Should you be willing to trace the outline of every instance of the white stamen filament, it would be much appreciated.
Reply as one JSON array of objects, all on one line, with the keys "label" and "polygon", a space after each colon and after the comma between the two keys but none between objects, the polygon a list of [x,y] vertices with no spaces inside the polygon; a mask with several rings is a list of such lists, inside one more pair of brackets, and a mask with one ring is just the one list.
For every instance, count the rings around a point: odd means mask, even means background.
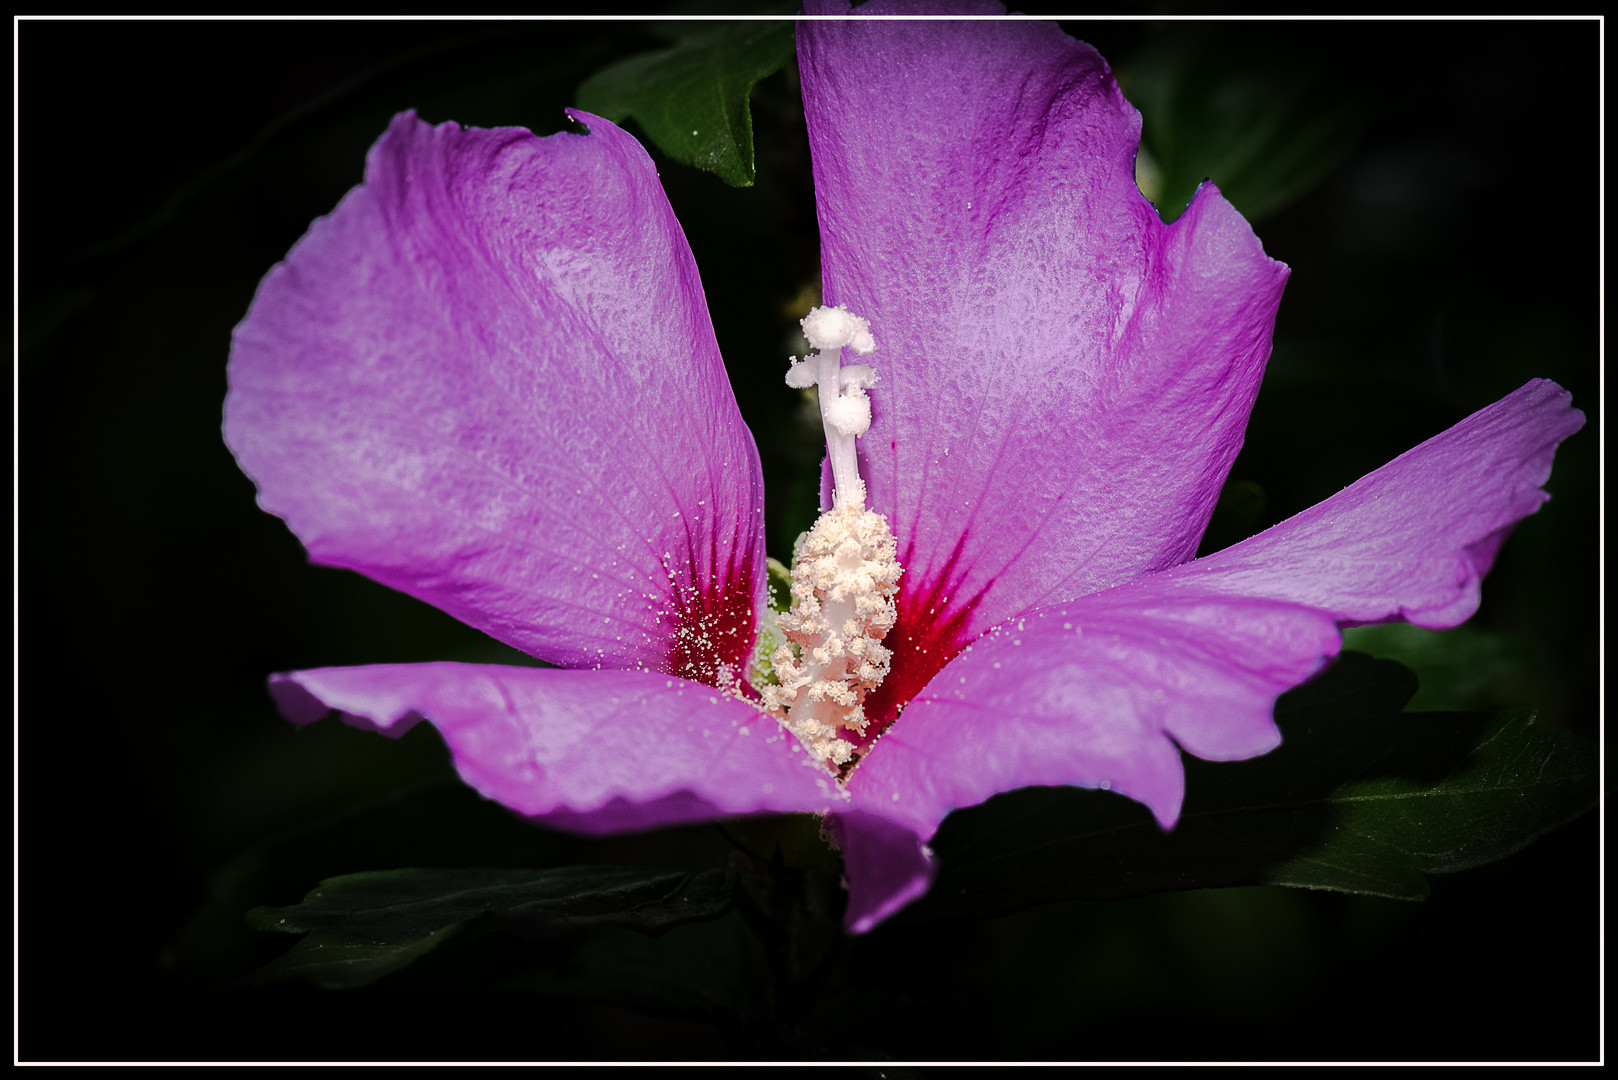
[{"label": "white stamen filament", "polygon": [[818,759],[841,765],[853,759],[854,744],[838,736],[840,726],[865,734],[864,699],[887,675],[892,653],[880,643],[897,618],[893,599],[902,570],[896,559],[897,542],[884,517],[865,510],[866,487],[859,475],[855,440],[871,426],[871,404],[865,392],[879,381],[867,364],[841,368],[841,351],[846,345],[862,356],[876,347],[866,321],[840,307],[814,309],[802,322],[805,336],[819,354],[794,363],[786,376],[789,385],[800,388],[817,385],[834,486],[833,505],[797,543],[791,573],[792,608],[779,616],[779,626],[792,646],[779,647],[770,659],[778,684],[761,690],[765,703]]}]

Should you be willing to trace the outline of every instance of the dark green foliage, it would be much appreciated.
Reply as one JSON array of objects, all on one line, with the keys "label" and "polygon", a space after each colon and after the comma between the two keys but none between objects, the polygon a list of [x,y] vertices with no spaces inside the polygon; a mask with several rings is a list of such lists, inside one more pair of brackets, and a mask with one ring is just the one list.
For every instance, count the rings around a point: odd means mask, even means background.
[{"label": "dark green foliage", "polygon": [[764,952],[742,915],[734,911],[723,918],[680,928],[656,940],[627,930],[605,931],[581,943],[564,967],[538,967],[503,980],[506,988],[622,1005],[660,1015],[713,1023],[728,1029],[754,1021],[766,1011],[765,990],[768,978]]},{"label": "dark green foliage", "polygon": [[657,147],[674,160],[715,173],[733,187],[751,187],[756,176],[749,95],[755,83],[778,70],[794,52],[793,22],[785,20],[717,24],[675,24],[683,33],[670,48],[631,57],[595,73],[577,89],[579,107],[618,123],[632,117]]},{"label": "dark green foliage", "polygon": [[1177,27],[1159,37],[1119,74],[1126,93],[1145,118],[1142,137],[1149,158],[1138,177],[1166,220],[1177,219],[1203,179],[1209,179],[1253,223],[1284,208],[1334,173],[1352,151],[1365,121],[1362,110],[1323,74],[1289,56],[1230,49],[1198,27]]},{"label": "dark green foliage", "polygon": [[361,987],[406,966],[456,935],[503,926],[527,937],[552,937],[607,926],[619,926],[656,934],[688,922],[718,917],[728,908],[733,885],[727,872],[663,873],[609,866],[575,866],[547,870],[447,869],[407,869],[354,874],[326,879],[298,905],[282,908],[258,907],[248,913],[249,924],[260,930],[308,934],[295,947],[255,974],[256,983],[303,975],[323,988]]},{"label": "dark green foliage", "polygon": [[993,916],[1056,900],[1118,898],[1174,889],[1263,884],[1296,886],[1407,899],[1427,897],[1426,874],[1454,872],[1501,858],[1592,807],[1597,799],[1597,749],[1579,736],[1534,726],[1532,713],[1401,713],[1416,686],[1410,671],[1395,663],[1346,652],[1322,677],[1282,697],[1275,712],[1285,740],[1279,749],[1251,761],[1214,764],[1186,757],[1187,797],[1178,826],[1165,835],[1143,806],[1106,792],[1068,788],[1034,788],[1008,793],[946,819],[934,844],[942,869],[931,895],[902,916],[911,919]]}]

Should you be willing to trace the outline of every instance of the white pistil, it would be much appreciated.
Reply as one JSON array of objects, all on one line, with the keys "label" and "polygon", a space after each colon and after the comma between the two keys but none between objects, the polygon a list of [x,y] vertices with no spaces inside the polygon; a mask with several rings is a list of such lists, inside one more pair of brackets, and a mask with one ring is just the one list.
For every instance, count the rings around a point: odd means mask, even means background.
[{"label": "white pistil", "polygon": [[841,353],[844,346],[863,356],[876,348],[867,322],[841,305],[834,308],[817,307],[800,322],[806,339],[819,354],[794,361],[786,379],[788,385],[805,389],[818,384],[819,404],[833,477],[833,507],[839,507],[850,500],[863,508],[865,487],[858,473],[855,439],[871,426],[871,408],[865,391],[878,383],[874,372],[868,365],[854,365],[847,369],[841,369]]},{"label": "white pistil", "polygon": [[865,391],[878,383],[876,372],[864,364],[841,368],[841,349],[846,346],[863,356],[876,347],[867,322],[842,307],[814,309],[800,324],[817,355],[794,361],[785,381],[799,389],[818,384],[820,407],[834,483],[833,505],[796,545],[791,573],[792,608],[779,616],[779,627],[791,644],[779,647],[770,659],[779,685],[762,688],[764,702],[815,757],[841,765],[853,758],[854,744],[838,735],[839,727],[865,734],[864,699],[887,675],[892,654],[880,643],[897,618],[893,599],[902,570],[896,559],[897,542],[884,517],[865,509],[866,488],[858,472],[855,440],[871,426],[871,405]]}]

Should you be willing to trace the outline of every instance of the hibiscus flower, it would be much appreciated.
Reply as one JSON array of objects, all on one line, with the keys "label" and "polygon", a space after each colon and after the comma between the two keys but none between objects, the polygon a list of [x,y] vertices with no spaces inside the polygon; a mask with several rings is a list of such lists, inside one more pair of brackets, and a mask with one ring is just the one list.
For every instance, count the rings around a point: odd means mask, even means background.
[{"label": "hibiscus flower", "polygon": [[868,508],[888,521],[900,565],[886,676],[864,700],[864,733],[848,729],[853,768],[822,761],[761,708],[750,674],[765,603],[761,465],[724,373],[696,266],[646,153],[613,123],[575,111],[588,134],[466,129],[399,115],[368,155],[365,179],[267,275],[233,341],[224,435],[267,510],[284,518],[318,563],[351,568],[430,603],[556,668],[436,663],[321,669],[273,676],[270,686],[288,719],[304,724],[329,713],[395,735],[422,718],[440,729],[462,777],[486,796],[553,826],[593,834],[764,812],[825,812],[846,861],[849,929],[865,931],[926,891],[934,866],[926,844],[948,812],[1027,784],[1105,787],[1146,804],[1166,829],[1176,822],[1185,788],[1180,753],[1236,761],[1277,746],[1272,704],[1338,652],[1341,626],[1401,619],[1432,629],[1459,625],[1478,607],[1479,582],[1513,524],[1539,507],[1556,445],[1583,423],[1555,384],[1535,381],[1298,516],[1213,556],[1190,562],[1243,436],[1287,273],[1210,183],[1168,227],[1132,182],[1140,122],[1098,54],[1045,23],[801,22],[798,43],[821,234],[825,299],[865,319],[872,341],[869,427],[856,443]]}]

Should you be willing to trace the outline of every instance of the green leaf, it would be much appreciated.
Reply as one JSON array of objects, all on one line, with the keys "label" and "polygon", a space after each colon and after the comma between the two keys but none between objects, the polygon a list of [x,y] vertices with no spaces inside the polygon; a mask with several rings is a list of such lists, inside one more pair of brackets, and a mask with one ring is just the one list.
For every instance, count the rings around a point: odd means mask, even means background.
[{"label": "green leaf", "polygon": [[1400,622],[1352,628],[1344,631],[1344,647],[1401,663],[1416,673],[1421,686],[1409,707],[1417,710],[1476,709],[1498,708],[1534,699],[1529,646],[1471,623],[1449,630],[1435,631]]},{"label": "green leaf", "polygon": [[1187,797],[1178,826],[1165,835],[1143,806],[1108,792],[1071,788],[1032,788],[1004,794],[948,817],[934,841],[941,872],[932,892],[902,918],[989,917],[1056,900],[1120,898],[1167,890],[1259,884],[1286,885],[1410,899],[1427,896],[1426,874],[1453,872],[1502,858],[1595,805],[1597,796],[1596,747],[1578,736],[1535,726],[1529,710],[1490,713],[1401,713],[1415,688],[1415,676],[1396,663],[1345,652],[1327,673],[1280,698],[1275,713],[1285,741],[1275,752],[1249,761],[1216,764],[1186,757]]},{"label": "green leaf", "polygon": [[503,926],[526,936],[550,937],[610,925],[655,934],[684,923],[718,917],[729,907],[733,877],[721,869],[692,874],[603,866],[577,866],[540,870],[485,869],[405,869],[354,874],[326,879],[298,905],[282,908],[259,907],[248,912],[248,924],[259,930],[308,934],[296,946],[257,972],[252,981],[263,983],[302,975],[323,988],[359,987],[405,967],[454,936]]},{"label": "green leaf", "polygon": [[[284,903],[309,891],[309,884],[359,868],[411,866],[488,866],[513,868],[564,865],[587,861],[587,841],[529,823],[469,788],[449,771],[449,779],[399,791],[269,838],[244,849],[209,875],[206,899],[171,941],[179,965],[192,977],[219,986],[234,984],[274,954],[273,943],[249,929],[242,912],[265,903]],[[424,738],[443,746],[435,730],[423,723],[404,737],[403,743]],[[300,742],[332,721],[296,733]]]},{"label": "green leaf", "polygon": [[794,25],[790,20],[713,24],[676,42],[671,48],[631,57],[601,70],[581,84],[576,95],[580,108],[617,123],[632,116],[657,146],[674,160],[713,172],[733,187],[752,186],[755,175],[753,136],[748,96],[755,83],[778,70],[794,52]]},{"label": "green leaf", "polygon": [[1263,52],[1246,54],[1219,35],[1201,29],[1169,31],[1141,51],[1121,74],[1123,89],[1143,115],[1142,152],[1137,162],[1137,181],[1167,222],[1177,218],[1205,177],[1214,181],[1223,195],[1252,222],[1284,208],[1328,177],[1349,157],[1365,120],[1359,108],[1320,71],[1295,59]]}]

